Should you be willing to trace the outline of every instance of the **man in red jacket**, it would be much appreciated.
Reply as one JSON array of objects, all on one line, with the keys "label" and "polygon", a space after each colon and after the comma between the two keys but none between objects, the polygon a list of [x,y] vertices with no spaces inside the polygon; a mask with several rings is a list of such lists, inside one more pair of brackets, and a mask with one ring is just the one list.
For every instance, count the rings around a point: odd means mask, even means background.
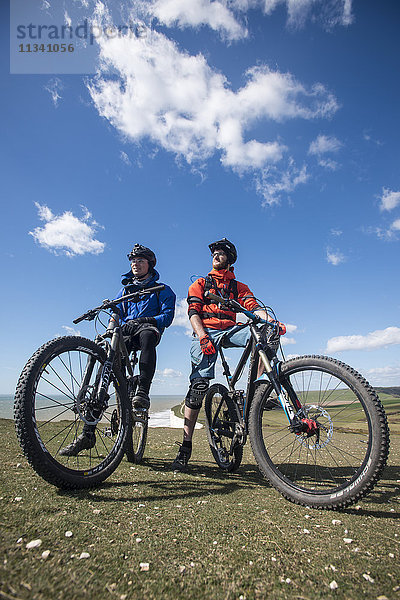
[{"label": "man in red jacket", "polygon": [[[237,258],[236,247],[228,240],[224,238],[209,245],[212,256],[212,269],[207,277],[198,279],[189,287],[188,300],[188,314],[194,333],[191,350],[192,371],[190,377],[190,386],[185,399],[185,413],[183,442],[172,467],[186,472],[192,449],[192,436],[204,396],[214,375],[218,347],[222,336],[224,336],[223,347],[245,347],[250,335],[249,327],[235,332],[236,318],[236,313],[218,304],[211,304],[204,295],[205,291],[210,291],[225,298],[235,299],[246,309],[253,312],[264,319],[269,319],[267,313],[261,309],[249,288],[244,284],[236,280],[232,266]],[[231,335],[228,330],[233,330]]]}]

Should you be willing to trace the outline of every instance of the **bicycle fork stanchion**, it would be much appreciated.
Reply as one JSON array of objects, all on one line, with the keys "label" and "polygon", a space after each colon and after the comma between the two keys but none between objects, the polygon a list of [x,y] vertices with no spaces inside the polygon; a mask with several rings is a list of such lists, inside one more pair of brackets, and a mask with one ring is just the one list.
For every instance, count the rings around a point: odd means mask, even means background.
[{"label": "bicycle fork stanchion", "polygon": [[303,418],[301,414],[302,406],[295,397],[298,411],[295,413],[278,379],[276,371],[272,366],[266,352],[263,347],[260,334],[254,325],[250,325],[250,329],[255,342],[257,351],[265,369],[268,378],[272,385],[284,412],[290,424],[290,429],[296,434],[307,433],[308,437],[315,435],[319,441],[319,425],[315,420]]},{"label": "bicycle fork stanchion", "polygon": [[104,411],[107,408],[109,399],[108,390],[115,356],[118,346],[119,332],[119,327],[116,327],[114,322],[110,323],[107,329],[107,334],[112,332],[112,336],[110,345],[106,360],[103,365],[101,372],[101,374],[96,393],[96,405],[92,415],[97,419],[95,423],[99,422]]}]

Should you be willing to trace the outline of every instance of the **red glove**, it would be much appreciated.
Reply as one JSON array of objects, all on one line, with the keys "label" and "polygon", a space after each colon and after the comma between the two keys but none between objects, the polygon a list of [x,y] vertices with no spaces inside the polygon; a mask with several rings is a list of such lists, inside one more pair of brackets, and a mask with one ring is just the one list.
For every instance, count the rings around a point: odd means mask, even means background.
[{"label": "red glove", "polygon": [[285,335],[287,330],[285,324],[282,323],[278,321],[279,329],[279,334],[280,336]]},{"label": "red glove", "polygon": [[207,334],[206,334],[201,337],[200,338],[200,347],[203,354],[207,355],[211,355],[216,353],[216,350],[213,343]]}]

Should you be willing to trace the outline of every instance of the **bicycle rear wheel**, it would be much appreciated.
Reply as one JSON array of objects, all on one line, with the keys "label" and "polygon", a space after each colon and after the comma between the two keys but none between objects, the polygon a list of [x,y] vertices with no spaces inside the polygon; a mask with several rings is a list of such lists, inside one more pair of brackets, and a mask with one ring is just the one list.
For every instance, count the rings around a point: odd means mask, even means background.
[{"label": "bicycle rear wheel", "polygon": [[249,421],[249,434],[254,455],[261,471],[274,487],[288,499],[296,503],[317,508],[335,509],[345,507],[359,500],[374,487],[386,463],[389,449],[389,433],[385,413],[377,395],[362,376],[350,367],[332,358],[316,356],[304,356],[282,363],[280,380],[289,397],[295,393],[303,408],[304,416],[317,424],[318,435],[296,434],[291,431],[284,412],[269,383],[259,385],[253,399]]},{"label": "bicycle rear wheel", "polygon": [[[123,456],[130,417],[125,380],[119,371],[113,367],[107,392],[107,400],[95,419],[91,410],[95,405],[96,391],[106,357],[105,350],[87,338],[71,336],[59,338],[46,343],[31,357],[20,376],[15,395],[14,415],[18,439],[25,455],[36,472],[48,482],[61,488],[74,489],[90,487],[106,479],[117,467]],[[75,441],[82,432],[85,420],[95,424],[95,442],[92,448],[82,450],[77,456],[62,456],[59,451]],[[86,368],[90,376],[82,388]]]},{"label": "bicycle rear wheel", "polygon": [[205,408],[207,434],[211,451],[216,462],[221,469],[231,472],[235,471],[239,468],[243,454],[243,447],[238,440],[234,440],[235,431],[238,419],[234,405],[227,388],[220,384],[213,384],[206,393],[204,404]]},{"label": "bicycle rear wheel", "polygon": [[135,394],[138,382],[138,376],[135,376],[129,390],[131,417],[131,426],[127,437],[126,450],[126,455],[128,462],[139,464],[143,457],[147,440],[148,426],[148,412],[134,409],[131,404],[131,400]]}]

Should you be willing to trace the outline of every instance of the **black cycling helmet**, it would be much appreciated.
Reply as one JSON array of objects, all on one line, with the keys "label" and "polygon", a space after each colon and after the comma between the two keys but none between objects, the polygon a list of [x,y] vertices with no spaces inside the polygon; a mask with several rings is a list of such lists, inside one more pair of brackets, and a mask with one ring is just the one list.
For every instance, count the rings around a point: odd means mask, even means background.
[{"label": "black cycling helmet", "polygon": [[210,244],[209,247],[212,254],[216,250],[222,250],[226,253],[228,260],[229,265],[233,265],[237,259],[237,252],[235,247],[233,243],[226,238],[217,241]]},{"label": "black cycling helmet", "polygon": [[146,247],[137,243],[136,242],[131,252],[127,256],[130,261],[136,257],[142,257],[148,260],[150,268],[154,268],[156,264],[156,257],[153,251]]}]

